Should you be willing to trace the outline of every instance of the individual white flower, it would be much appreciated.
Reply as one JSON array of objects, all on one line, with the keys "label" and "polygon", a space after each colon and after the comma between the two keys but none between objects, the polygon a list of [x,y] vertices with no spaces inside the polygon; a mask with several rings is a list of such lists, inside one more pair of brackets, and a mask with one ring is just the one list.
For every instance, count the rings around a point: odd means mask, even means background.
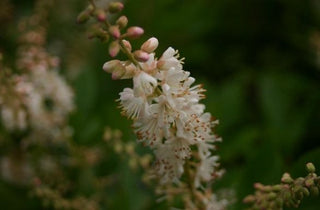
[{"label": "individual white flower", "polygon": [[143,70],[148,73],[148,74],[153,75],[157,69],[157,63],[155,57],[155,53],[151,53],[149,54],[149,58],[146,62],[140,63],[139,63]]},{"label": "individual white flower", "polygon": [[133,86],[134,94],[137,96],[149,96],[149,95],[153,94],[154,90],[155,89],[157,85],[157,81],[155,78],[148,74],[142,71],[140,71],[133,77],[133,81],[134,87]]},{"label": "individual white flower", "polygon": [[194,104],[199,102],[200,100],[205,98],[205,95],[203,94],[206,90],[202,88],[202,85],[197,85],[190,88],[187,88],[187,90],[185,94],[186,96],[185,95],[186,100],[191,101],[189,102]]},{"label": "individual white flower", "polygon": [[214,135],[211,135],[211,138],[206,139],[203,141],[201,141],[197,142],[198,152],[200,159],[205,159],[212,154],[212,150],[213,152],[216,148],[217,147],[213,144],[216,142],[216,139]]},{"label": "individual white flower", "polygon": [[173,105],[171,104],[170,103],[164,95],[160,95],[159,97],[154,99],[157,103],[150,105],[149,110],[150,113],[157,116],[158,121],[158,125],[162,128],[164,128],[164,126],[172,123],[174,119],[175,111]]},{"label": "individual white flower", "polygon": [[139,141],[143,142],[145,145],[149,145],[151,147],[155,147],[159,145],[164,137],[164,131],[163,127],[160,127],[158,123],[159,123],[158,119],[156,115],[148,115],[150,116],[141,119],[137,119],[134,123],[133,125],[134,129]]},{"label": "individual white flower", "polygon": [[201,186],[201,181],[207,182],[212,180],[214,176],[214,172],[219,172],[215,169],[219,166],[218,159],[219,161],[219,157],[217,156],[209,156],[209,154],[206,158],[202,159],[200,164],[197,168],[197,170],[195,180],[195,186],[197,187]]},{"label": "individual white flower", "polygon": [[143,97],[138,96],[138,97],[135,96],[133,90],[130,88],[125,88],[120,94],[120,98],[119,100],[121,105],[120,106],[122,109],[124,114],[129,118],[136,118],[140,116],[145,114],[147,110],[146,111],[147,104],[146,99]]},{"label": "individual white flower", "polygon": [[157,64],[157,67],[161,70],[168,70],[172,68],[173,68],[176,70],[182,70],[182,67],[181,60],[178,60],[179,56],[175,50],[171,47],[169,47],[163,54],[159,60]]},{"label": "individual white flower", "polygon": [[181,90],[183,81],[185,81],[191,73],[184,71],[181,69],[177,69],[173,67],[172,67],[166,71],[161,71],[155,76],[163,83],[165,83],[169,85],[172,91],[177,91]]}]

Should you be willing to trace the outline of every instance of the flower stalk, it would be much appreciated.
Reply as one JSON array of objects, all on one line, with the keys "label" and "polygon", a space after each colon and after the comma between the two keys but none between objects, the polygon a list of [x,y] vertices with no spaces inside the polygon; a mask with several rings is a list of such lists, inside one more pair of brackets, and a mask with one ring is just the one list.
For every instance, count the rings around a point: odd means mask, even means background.
[{"label": "flower stalk", "polygon": [[281,179],[281,183],[276,185],[264,185],[260,183],[254,183],[255,193],[244,198],[243,202],[251,205],[250,209],[254,210],[257,209],[271,209],[280,210],[284,207],[291,207],[298,208],[301,203],[303,198],[310,195],[317,196],[319,195],[320,183],[320,178],[315,172],[315,166],[311,163],[307,163],[306,167],[308,174],[306,177],[301,177],[294,179],[291,177],[289,173],[284,173]]},{"label": "flower stalk", "polygon": [[[105,24],[96,24],[100,33],[92,36],[104,41],[109,41],[109,36],[113,39],[109,46],[109,55],[114,58],[120,51],[126,55],[127,60],[114,60],[108,61],[102,66],[105,71],[112,74],[112,79],[132,79],[134,87],[126,88],[120,93],[119,103],[123,115],[133,120],[133,128],[139,142],[149,147],[154,151],[155,161],[152,171],[153,176],[158,177],[158,187],[156,191],[161,192],[167,200],[173,200],[173,196],[181,196],[184,202],[184,208],[191,209],[214,209],[224,209],[227,203],[219,201],[216,196],[211,190],[211,183],[222,175],[223,171],[219,169],[218,156],[214,155],[215,143],[222,139],[213,134],[212,128],[218,124],[218,120],[213,120],[210,113],[205,113],[205,106],[199,102],[205,97],[202,85],[194,85],[195,79],[191,77],[190,72],[183,70],[183,59],[179,58],[178,51],[170,47],[157,59],[155,51],[159,43],[155,37],[151,37],[141,45],[140,49],[132,50],[130,40],[141,38],[144,31],[141,27],[133,26],[126,28],[128,20],[125,16],[120,16],[114,24],[108,19],[110,15],[118,15],[123,8],[123,4],[119,2],[112,2],[105,8],[97,8],[91,0],[89,6],[94,6],[94,11],[90,15],[94,19]],[[171,192],[185,192],[180,195],[175,195]]]}]

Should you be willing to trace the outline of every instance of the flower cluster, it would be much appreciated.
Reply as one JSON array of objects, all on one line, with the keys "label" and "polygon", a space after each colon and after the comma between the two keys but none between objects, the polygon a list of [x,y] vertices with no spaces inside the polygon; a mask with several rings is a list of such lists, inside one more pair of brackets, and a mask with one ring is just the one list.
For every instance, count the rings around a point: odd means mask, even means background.
[{"label": "flower cluster", "polygon": [[35,161],[34,154],[27,149],[44,146],[42,149],[49,145],[51,149],[64,142],[69,138],[71,129],[67,124],[68,116],[74,108],[73,99],[73,91],[62,76],[58,73],[59,59],[49,54],[45,48],[46,38],[46,28],[44,24],[47,8],[51,5],[51,1],[40,1],[36,3],[36,13],[19,21],[18,27],[19,33],[17,47],[18,45],[17,55],[11,68],[7,67],[8,63],[4,62],[0,53],[0,127],[1,131],[0,138],[5,153],[0,154],[0,161],[1,175],[4,180],[17,184],[30,184],[31,178],[37,174],[38,168],[42,168],[45,172],[45,165],[51,165],[52,161],[45,161],[48,159],[43,156]]},{"label": "flower cluster", "polygon": [[293,179],[289,173],[284,173],[281,179],[281,183],[274,185],[264,185],[260,183],[254,183],[255,192],[253,195],[249,195],[244,198],[243,202],[251,205],[249,209],[273,209],[280,210],[286,207],[291,207],[298,208],[300,205],[304,197],[308,197],[310,194],[315,196],[319,196],[320,184],[320,177],[316,173],[316,169],[313,163],[306,163],[306,169],[309,174],[305,177],[301,177]]},{"label": "flower cluster", "polygon": [[124,6],[119,2],[112,2],[104,7],[100,7],[95,1],[91,0],[86,9],[80,13],[77,19],[78,23],[86,23],[93,19],[97,22],[92,24],[89,33],[89,38],[97,38],[104,42],[110,41],[109,50],[109,55],[114,58],[120,51],[127,56],[127,60],[119,60],[115,59],[107,62],[103,65],[103,69],[112,75],[112,79],[132,79],[133,87],[125,88],[120,94],[119,102],[122,114],[133,120],[133,129],[137,136],[139,142],[153,150],[155,155],[155,161],[152,176],[157,175],[160,185],[156,186],[156,192],[163,195],[168,201],[178,197],[182,197],[185,208],[192,209],[196,207],[208,209],[223,209],[225,205],[217,205],[218,201],[210,189],[212,181],[222,175],[222,170],[219,170],[218,156],[214,155],[215,142],[222,140],[212,133],[212,128],[219,123],[210,114],[205,112],[205,106],[199,102],[205,97],[202,85],[194,85],[195,79],[190,76],[190,72],[183,70],[183,59],[179,58],[178,51],[170,47],[157,59],[155,52],[159,43],[155,36],[149,39],[141,45],[140,49],[134,50],[129,40],[138,39],[145,32],[141,27],[135,26],[127,28],[128,20],[126,16],[115,18],[115,23],[111,22],[110,16],[120,13]]},{"label": "flower cluster", "polygon": [[1,80],[5,82],[0,86],[1,92],[0,99],[1,117],[3,126],[10,131],[18,130],[23,131],[28,129],[44,135],[51,138],[56,138],[61,135],[63,125],[65,124],[67,115],[73,110],[73,93],[71,89],[62,77],[56,71],[59,61],[56,57],[50,56],[42,46],[44,37],[42,33],[37,31],[31,31],[21,36],[22,44],[18,52],[17,69],[21,74],[10,74],[9,71],[1,73]]},{"label": "flower cluster", "polygon": [[202,181],[208,182],[221,173],[217,170],[218,164],[218,157],[211,154],[214,147],[213,143],[220,140],[212,132],[212,127],[216,125],[219,121],[213,119],[210,114],[204,112],[205,106],[198,102],[205,97],[202,85],[193,85],[195,79],[191,77],[189,72],[183,70],[183,59],[179,59],[179,55],[177,51],[170,47],[162,55],[159,59],[155,57],[154,51],[158,45],[158,40],[153,37],[146,41],[139,50],[133,54],[138,58],[144,58],[144,62],[139,62],[138,66],[129,61],[112,60],[105,63],[103,69],[112,74],[112,78],[117,79],[133,79],[133,88],[126,88],[121,92],[119,101],[124,115],[133,120],[133,127],[139,141],[146,145],[150,146],[155,152],[156,160],[155,168],[163,183],[174,181],[178,181],[184,171],[184,163],[193,156],[198,157],[200,161],[197,165],[197,170],[194,184],[199,187]]}]

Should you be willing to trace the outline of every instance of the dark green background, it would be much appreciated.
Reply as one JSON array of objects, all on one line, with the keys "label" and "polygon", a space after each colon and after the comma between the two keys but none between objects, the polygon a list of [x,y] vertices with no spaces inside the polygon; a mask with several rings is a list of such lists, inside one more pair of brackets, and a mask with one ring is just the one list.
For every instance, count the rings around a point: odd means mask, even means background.
[{"label": "dark green background", "polygon": [[[216,188],[233,188],[237,196],[237,202],[232,209],[244,209],[241,201],[245,195],[253,192],[253,183],[275,184],[279,182],[282,174],[287,171],[295,177],[305,175],[304,165],[310,160],[320,169],[320,110],[320,68],[317,62],[316,50],[311,43],[311,36],[320,29],[320,2],[308,0],[163,0],[128,0],[123,11],[129,17],[129,24],[142,26],[146,32],[142,40],[155,35],[159,40],[160,46],[157,52],[159,57],[167,47],[171,46],[179,50],[181,56],[186,58],[184,69],[191,72],[192,76],[207,89],[207,97],[203,102],[209,111],[221,121],[215,132],[224,138],[218,150],[223,166],[227,172],[223,179],[216,184]],[[70,118],[75,131],[74,139],[81,145],[93,145],[100,141],[105,125],[124,131],[124,139],[128,141],[135,140],[128,120],[120,116],[115,100],[122,89],[131,85],[130,81],[112,81],[109,76],[101,70],[102,63],[110,59],[107,54],[107,45],[86,39],[85,26],[75,25],[75,18],[85,5],[85,1],[59,1],[51,11],[49,20],[48,49],[62,59],[62,72],[67,75],[76,93],[77,110]],[[165,209],[165,205],[156,204],[150,194],[153,190],[143,186],[139,180],[141,174],[130,171],[124,161],[113,162],[120,158],[112,154],[109,163],[104,165],[106,171],[118,173],[121,181],[108,191],[111,202],[104,209]],[[7,61],[13,60],[16,47],[16,24],[19,19],[32,11],[33,1],[20,1],[14,0],[12,16],[5,22],[1,22],[0,49],[5,52]],[[36,200],[21,202],[28,199],[26,190],[1,182],[0,189],[0,204],[2,209],[26,209],[26,205],[38,205]],[[314,210],[320,208],[320,197],[307,199],[302,204],[300,208]],[[137,46],[143,41],[137,41]]]}]

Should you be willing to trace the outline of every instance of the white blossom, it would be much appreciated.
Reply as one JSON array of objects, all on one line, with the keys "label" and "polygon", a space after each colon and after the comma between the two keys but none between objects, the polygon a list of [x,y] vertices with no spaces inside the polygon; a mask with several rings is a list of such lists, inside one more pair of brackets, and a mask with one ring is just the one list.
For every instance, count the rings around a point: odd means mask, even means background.
[{"label": "white blossom", "polygon": [[134,92],[136,96],[148,96],[152,94],[154,90],[157,85],[157,81],[155,78],[148,74],[142,71],[140,71],[137,75],[133,77],[134,88]]},{"label": "white blossom", "polygon": [[133,88],[125,88],[120,94],[120,106],[126,116],[133,119],[133,127],[139,141],[149,146],[154,150],[156,158],[155,168],[156,172],[161,178],[161,183],[174,181],[178,181],[184,170],[185,161],[191,157],[193,152],[197,152],[199,160],[196,167],[196,179],[195,184],[198,188],[204,180],[206,183],[214,178],[214,173],[218,173],[217,169],[218,163],[218,156],[213,155],[214,145],[217,139],[213,133],[211,128],[216,124],[212,119],[210,113],[205,113],[205,106],[199,103],[201,99],[205,98],[204,91],[201,85],[194,85],[195,79],[191,77],[189,72],[183,70],[182,61],[179,57],[177,51],[170,47],[157,60],[153,51],[159,43],[153,38],[145,43],[141,49],[150,54],[147,62],[140,62],[138,66],[128,61],[121,61],[126,63],[126,74],[133,74]]},{"label": "white blossom", "polygon": [[120,106],[123,110],[125,115],[126,115],[130,118],[136,118],[146,112],[146,103],[145,98],[140,96],[136,97],[134,94],[132,89],[130,88],[125,88],[120,94],[120,99],[119,99],[121,106]]}]

